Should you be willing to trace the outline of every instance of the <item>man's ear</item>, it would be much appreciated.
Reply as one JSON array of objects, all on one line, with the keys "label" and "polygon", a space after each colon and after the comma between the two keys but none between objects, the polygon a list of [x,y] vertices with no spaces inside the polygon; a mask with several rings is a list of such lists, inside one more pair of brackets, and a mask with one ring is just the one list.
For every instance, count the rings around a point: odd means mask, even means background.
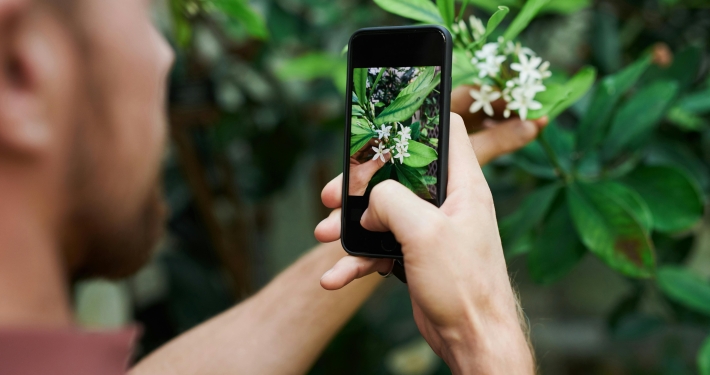
[{"label": "man's ear", "polygon": [[62,57],[53,53],[56,48],[52,43],[55,37],[50,35],[52,25],[47,24],[47,12],[38,11],[37,2],[30,0],[0,0],[0,154],[11,155],[18,157],[35,157],[46,152],[50,148],[51,136],[57,129],[52,129],[50,107],[56,106],[48,102],[48,95],[57,90],[46,86],[57,86],[56,79],[50,78],[54,74],[62,74],[56,68]]}]

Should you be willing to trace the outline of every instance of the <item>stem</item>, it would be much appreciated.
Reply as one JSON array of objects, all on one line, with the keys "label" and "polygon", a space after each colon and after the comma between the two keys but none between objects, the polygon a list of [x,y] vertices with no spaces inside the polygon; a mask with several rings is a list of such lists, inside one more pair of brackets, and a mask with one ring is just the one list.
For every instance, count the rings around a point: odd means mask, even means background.
[{"label": "stem", "polygon": [[551,146],[543,136],[544,128],[536,138],[543,148],[547,157],[553,165],[558,174],[567,182],[571,182],[571,177],[566,173],[562,167],[556,154]]},{"label": "stem", "polygon": [[462,20],[463,17],[467,6],[469,1],[470,0],[464,0],[459,12],[458,19],[461,20]]}]

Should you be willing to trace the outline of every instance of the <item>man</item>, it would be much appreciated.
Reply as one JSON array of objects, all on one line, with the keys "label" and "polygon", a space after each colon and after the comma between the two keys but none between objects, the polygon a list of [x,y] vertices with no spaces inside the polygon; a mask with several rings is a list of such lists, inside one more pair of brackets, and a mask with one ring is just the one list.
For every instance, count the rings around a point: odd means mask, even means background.
[{"label": "man", "polygon": [[[0,0],[0,177],[0,374],[124,374],[136,333],[132,328],[112,333],[82,333],[73,325],[69,291],[71,281],[88,276],[123,277],[136,271],[148,258],[163,225],[163,210],[158,185],[160,164],[166,133],[164,110],[165,79],[173,59],[171,50],[150,22],[148,0]],[[452,116],[449,198],[441,210],[427,204],[393,181],[383,183],[373,190],[370,209],[363,216],[363,226],[372,230],[392,230],[403,245],[416,324],[433,349],[450,365],[454,373],[533,373],[533,358],[520,325],[516,301],[507,276],[490,193],[478,164],[530,142],[544,123],[510,121],[472,136],[474,153],[460,117]],[[327,244],[315,248],[250,299],[172,341],[132,368],[130,374],[299,374],[307,371],[330,339],[382,280],[371,272],[388,272],[388,261],[347,257],[339,245],[340,178],[336,178],[323,190],[323,202],[336,211],[316,228],[316,237]],[[455,94],[454,109],[462,113],[470,102],[465,91]],[[439,249],[447,251],[447,257],[431,256]]]}]

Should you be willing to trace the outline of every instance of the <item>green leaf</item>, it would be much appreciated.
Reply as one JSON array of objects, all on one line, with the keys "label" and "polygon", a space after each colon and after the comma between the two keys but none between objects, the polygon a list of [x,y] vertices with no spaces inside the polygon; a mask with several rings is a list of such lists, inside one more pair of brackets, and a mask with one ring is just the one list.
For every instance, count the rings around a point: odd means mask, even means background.
[{"label": "green leaf", "polygon": [[472,84],[472,80],[477,74],[477,72],[471,63],[471,57],[468,56],[466,51],[458,48],[453,50],[452,63],[452,88],[455,88],[463,84]]},{"label": "green leaf", "polygon": [[502,21],[509,12],[509,8],[505,6],[498,6],[495,12],[489,19],[486,25],[486,29],[481,39],[473,44],[475,46],[480,46],[484,44],[489,36],[492,34]]},{"label": "green leaf", "polygon": [[606,190],[617,198],[617,201],[625,207],[629,212],[643,227],[648,235],[653,227],[653,216],[648,206],[641,196],[633,189],[621,183],[614,181],[606,181],[601,183],[600,184],[601,188]]},{"label": "green leaf", "polygon": [[675,266],[667,266],[659,268],[656,281],[661,291],[669,298],[697,312],[710,316],[710,284],[705,280],[694,274],[688,270]]},{"label": "green leaf", "polygon": [[418,76],[409,84],[405,87],[399,92],[398,97],[410,94],[418,91],[427,90],[435,81],[437,85],[440,81],[440,75],[435,75],[435,67],[427,67],[420,69]]},{"label": "green leaf", "polygon": [[173,22],[174,36],[177,43],[181,48],[187,48],[192,39],[192,27],[186,16],[183,3],[178,0],[171,0],[169,4]]},{"label": "green leaf", "polygon": [[692,93],[685,96],[679,99],[676,104],[679,108],[687,112],[694,114],[705,114],[710,113],[710,89],[705,89],[705,90]]},{"label": "green leaf", "polygon": [[577,145],[577,150],[581,152],[586,152],[593,149],[605,136],[608,120],[617,103],[623,94],[627,92],[638,80],[643,73],[647,70],[650,65],[651,61],[649,54],[645,56],[618,73],[604,78],[594,92],[591,102],[586,113],[582,119],[578,128]]},{"label": "green leaf", "polygon": [[699,375],[710,375],[710,335],[702,344],[697,356],[697,364],[699,371]]},{"label": "green leaf", "polygon": [[350,149],[350,156],[354,155],[357,152],[361,149],[372,139],[372,135],[368,134],[351,134]]},{"label": "green leaf", "polygon": [[686,230],[690,228],[701,219],[703,212],[703,199],[696,184],[678,169],[665,166],[650,166],[639,168],[624,178],[623,182],[637,191],[647,204],[653,217],[653,227],[657,230],[664,232],[676,232]]},{"label": "green leaf", "polygon": [[[376,78],[371,87],[371,92],[374,93],[378,84],[381,79],[382,76],[386,69],[386,68],[382,67],[384,68],[380,68],[380,70]],[[379,105],[379,102],[378,103]]]},{"label": "green leaf", "polygon": [[404,164],[414,168],[425,167],[427,166],[437,159],[438,156],[436,150],[417,141],[410,140],[409,145],[408,152],[411,156],[404,158]]},{"label": "green leaf", "polygon": [[511,215],[501,220],[500,227],[500,232],[504,250],[506,253],[510,253],[512,249],[518,248],[523,239],[527,235],[541,222],[561,188],[559,184],[550,184],[536,190],[527,197],[519,208]]},{"label": "green leaf", "polygon": [[702,191],[706,191],[710,190],[710,171],[704,163],[697,156],[692,149],[682,142],[670,140],[665,137],[655,139],[647,149],[646,161],[652,165],[664,165],[677,168],[685,172],[693,181],[698,183]]},{"label": "green leaf", "polygon": [[333,70],[340,68],[342,64],[346,60],[326,53],[315,52],[310,53],[285,61],[276,71],[277,76],[282,79],[298,79],[311,80],[317,78],[327,77],[331,76]]},{"label": "green leaf", "polygon": [[374,0],[375,3],[383,9],[391,13],[407,18],[426,23],[435,24],[443,24],[443,20],[436,6],[429,0]]},{"label": "green leaf", "polygon": [[648,74],[644,78],[650,81],[661,80],[672,80],[678,83],[681,91],[687,90],[697,78],[703,58],[703,50],[696,46],[691,46],[685,48],[673,56],[673,61],[670,67],[665,68],[654,66],[650,69]]},{"label": "green leaf", "polygon": [[[355,116],[363,116],[365,115],[365,111],[363,110],[361,106],[356,104],[357,105],[352,105],[352,115]],[[352,97],[355,99],[358,99],[354,97]]]},{"label": "green leaf", "polygon": [[262,16],[250,7],[246,0],[211,0],[215,8],[232,18],[241,22],[249,34],[257,38],[262,39],[267,39],[269,34],[264,20]]},{"label": "green leaf", "polygon": [[555,118],[582,98],[592,86],[596,77],[596,70],[592,67],[587,66],[583,68],[574,76],[563,85],[567,92],[566,97],[550,109],[549,113],[547,113],[550,121]]},{"label": "green leaf", "polygon": [[547,157],[539,141],[535,140],[513,154],[513,160],[518,167],[535,176],[542,178],[552,179],[557,177],[557,173]]},{"label": "green leaf", "polygon": [[385,163],[373,176],[368,184],[367,190],[367,194],[378,184],[386,180],[391,178],[391,176],[393,169],[393,164],[389,163]]},{"label": "green leaf", "polygon": [[599,185],[578,183],[569,186],[567,190],[567,199],[574,224],[585,246],[611,267],[625,275],[633,277],[645,278],[653,275],[655,267],[655,256],[651,242],[643,227],[634,217],[632,213],[621,201],[624,197],[619,197]]},{"label": "green leaf", "polygon": [[432,90],[438,86],[439,82],[435,79],[429,86],[419,89],[419,90],[403,96],[399,96],[376,117],[374,121],[376,125],[395,122],[400,122],[408,120],[421,106],[423,102]]},{"label": "green leaf", "polygon": [[619,24],[619,19],[614,13],[603,9],[600,9],[594,13],[592,25],[594,31],[590,36],[590,43],[594,58],[601,70],[607,74],[613,73],[619,70],[622,66],[622,47],[620,39]]},{"label": "green leaf", "polygon": [[503,35],[506,40],[513,40],[518,36],[520,32],[524,30],[541,9],[541,8],[547,4],[550,0],[528,0],[522,8],[518,15],[512,22]]},{"label": "green leaf", "polygon": [[416,169],[406,165],[396,163],[395,168],[399,182],[419,196],[425,199],[431,199],[431,196],[425,183],[424,183],[422,174]]},{"label": "green leaf", "polygon": [[626,149],[640,146],[641,142],[645,140],[658,122],[664,117],[665,113],[676,94],[678,87],[677,83],[670,81],[657,81],[639,91],[621,106],[613,118],[609,133],[603,146],[603,156],[607,159],[611,159]]},{"label": "green leaf", "polygon": [[450,29],[454,20],[454,0],[436,0],[437,4],[444,26]]},{"label": "green leaf", "polygon": [[549,284],[558,280],[569,272],[582,258],[585,254],[586,250],[581,242],[573,225],[567,205],[562,202],[550,213],[549,217],[543,225],[543,229],[533,244],[527,258],[529,271],[533,280],[541,284]]},{"label": "green leaf", "polygon": [[368,98],[366,94],[366,85],[367,81],[368,69],[366,68],[353,68],[353,83],[356,96],[357,95],[358,99],[362,104],[368,102]]},{"label": "green leaf", "polygon": [[412,140],[417,141],[418,141],[421,133],[421,125],[420,121],[419,121],[412,123],[410,126],[411,130],[411,134]]},{"label": "green leaf", "polygon": [[369,134],[373,136],[376,134],[371,128],[371,124],[367,119],[360,117],[351,117],[351,134]]},{"label": "green leaf", "polygon": [[548,4],[543,7],[541,11],[543,13],[549,13],[568,14],[575,13],[587,7],[591,6],[591,0],[551,0]]},{"label": "green leaf", "polygon": [[423,178],[423,182],[427,185],[436,185],[438,180],[437,177],[433,176],[424,175]]},{"label": "green leaf", "polygon": [[[560,165],[565,172],[571,172],[572,168],[572,162],[575,139],[575,133],[561,127],[557,121],[553,121],[541,132],[540,136],[549,144],[557,158]],[[544,159],[549,165],[549,158],[545,153]]]},{"label": "green leaf", "polygon": [[535,100],[541,103],[542,107],[538,110],[532,110],[528,112],[528,119],[537,119],[546,115],[569,97],[569,90],[565,85],[557,84],[549,84],[544,91],[540,92],[535,95]]}]

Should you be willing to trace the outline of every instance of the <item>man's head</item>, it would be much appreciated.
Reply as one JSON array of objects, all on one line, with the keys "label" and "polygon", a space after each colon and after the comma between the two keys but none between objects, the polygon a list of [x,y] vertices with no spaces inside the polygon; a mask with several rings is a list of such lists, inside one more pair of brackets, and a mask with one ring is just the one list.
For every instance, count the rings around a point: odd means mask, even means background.
[{"label": "man's head", "polygon": [[[160,164],[166,133],[164,110],[165,80],[172,61],[172,51],[151,23],[148,0],[0,0],[0,177],[0,199],[14,199],[3,206],[23,208],[22,217],[32,217],[28,225],[38,225],[56,239],[58,249],[70,276],[96,275],[118,277],[131,273],[147,260],[163,225],[162,201],[158,185]],[[13,218],[0,212],[0,225]]]}]

